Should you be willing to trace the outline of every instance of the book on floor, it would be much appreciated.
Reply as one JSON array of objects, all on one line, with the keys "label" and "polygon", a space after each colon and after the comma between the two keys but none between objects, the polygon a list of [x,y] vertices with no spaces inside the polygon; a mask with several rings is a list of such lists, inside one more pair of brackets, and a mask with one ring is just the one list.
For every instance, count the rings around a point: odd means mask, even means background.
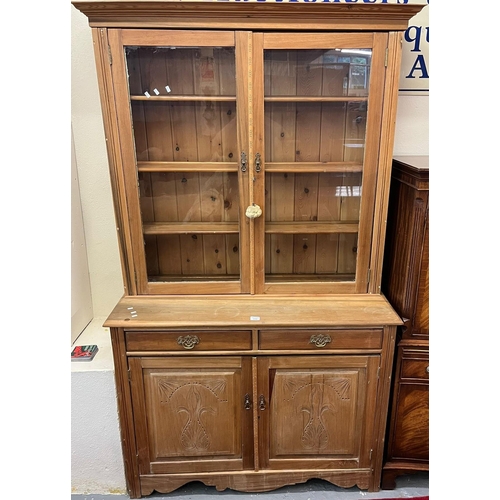
[{"label": "book on floor", "polygon": [[71,353],[71,361],[90,361],[94,358],[98,351],[98,345],[81,345],[79,346],[75,346]]}]

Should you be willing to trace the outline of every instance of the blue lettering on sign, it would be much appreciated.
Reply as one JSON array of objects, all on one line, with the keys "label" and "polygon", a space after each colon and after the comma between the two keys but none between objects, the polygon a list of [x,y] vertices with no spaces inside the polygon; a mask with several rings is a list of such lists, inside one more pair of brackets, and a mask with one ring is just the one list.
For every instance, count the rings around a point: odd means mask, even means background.
[{"label": "blue lettering on sign", "polygon": [[420,55],[418,55],[413,66],[408,75],[406,75],[406,78],[414,79],[416,77],[412,74],[416,71],[421,71],[422,75],[418,77],[428,79],[429,77],[424,57],[421,53]]},{"label": "blue lettering on sign", "polygon": [[[417,26],[409,26],[404,34],[404,40],[409,43],[411,47],[410,52],[415,52],[419,53],[422,52],[421,45],[423,41],[429,44],[429,27]],[[429,77],[428,71],[425,59],[423,54],[418,54],[410,71],[406,76],[407,79],[416,79],[415,72],[420,72],[419,78],[424,79],[428,79]]]},{"label": "blue lettering on sign", "polygon": [[429,44],[429,27],[425,27],[419,26],[421,27],[415,26],[410,26],[405,32],[404,36],[405,40],[409,43],[414,42],[413,47],[411,50],[413,52],[421,52],[420,46],[422,38],[422,31],[425,30],[425,41]]}]

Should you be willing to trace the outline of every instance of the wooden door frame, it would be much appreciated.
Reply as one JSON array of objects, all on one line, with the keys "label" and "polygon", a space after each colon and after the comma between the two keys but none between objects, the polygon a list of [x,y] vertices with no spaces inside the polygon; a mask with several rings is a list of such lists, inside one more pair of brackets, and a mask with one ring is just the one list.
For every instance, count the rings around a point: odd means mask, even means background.
[{"label": "wooden door frame", "polygon": [[235,59],[237,91],[236,99],[238,127],[237,140],[237,159],[238,163],[242,151],[248,150],[248,119],[245,102],[248,92],[246,84],[248,67],[244,54],[248,52],[244,38],[233,31],[197,31],[110,29],[108,33],[109,52],[111,60],[111,76],[120,148],[120,158],[123,170],[123,180],[120,186],[120,199],[126,204],[126,210],[121,213],[124,218],[122,225],[128,229],[130,235],[127,245],[127,255],[131,256],[132,265],[127,269],[136,295],[179,294],[209,294],[250,293],[249,230],[244,213],[248,199],[246,175],[238,166],[240,239],[240,281],[162,282],[148,282],[139,196],[135,149],[128,91],[126,66],[123,48],[127,45],[156,46],[163,45],[191,47],[206,46],[226,46],[235,48]]},{"label": "wooden door frame", "polygon": [[[377,178],[380,149],[385,146],[383,137],[380,133],[384,100],[385,72],[388,38],[387,33],[289,33],[255,32],[253,36],[253,73],[254,147],[255,151],[265,151],[264,96],[264,49],[310,49],[327,48],[333,44],[348,46],[354,48],[372,48],[372,54],[365,145],[365,158],[363,168],[363,193],[360,211],[358,236],[356,273],[355,282],[289,282],[269,284],[265,282],[265,215],[255,220],[254,225],[255,279],[255,294],[268,293],[367,293],[370,279],[371,245],[380,244],[380,239],[372,240],[375,208],[375,195],[377,191]],[[251,170],[254,179],[252,201],[265,208],[265,166],[264,155],[261,154],[263,168],[258,174]]]}]

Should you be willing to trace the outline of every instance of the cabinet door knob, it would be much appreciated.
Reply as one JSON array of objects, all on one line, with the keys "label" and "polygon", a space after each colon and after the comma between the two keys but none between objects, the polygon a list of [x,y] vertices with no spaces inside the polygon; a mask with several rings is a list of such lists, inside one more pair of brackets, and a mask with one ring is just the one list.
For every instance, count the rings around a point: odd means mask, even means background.
[{"label": "cabinet door knob", "polygon": [[429,366],[427,366],[426,369],[426,373],[429,373]]},{"label": "cabinet door knob", "polygon": [[250,396],[247,392],[244,397],[244,406],[245,410],[249,410],[251,409],[251,405]]},{"label": "cabinet door knob", "polygon": [[253,219],[257,218],[261,216],[263,212],[260,206],[255,204],[253,204],[248,207],[247,206],[246,212],[245,214],[247,218]]},{"label": "cabinet door knob", "polygon": [[263,395],[260,395],[259,400],[259,409],[262,411],[266,409],[265,399]]},{"label": "cabinet door knob", "polygon": [[186,349],[193,349],[196,345],[200,343],[200,339],[195,335],[189,335],[185,336],[181,336],[177,338],[177,343],[182,346]]},{"label": "cabinet door knob", "polygon": [[321,334],[317,335],[312,335],[310,338],[310,343],[315,345],[317,348],[321,348],[326,346],[327,344],[331,342],[331,337],[328,335]]}]

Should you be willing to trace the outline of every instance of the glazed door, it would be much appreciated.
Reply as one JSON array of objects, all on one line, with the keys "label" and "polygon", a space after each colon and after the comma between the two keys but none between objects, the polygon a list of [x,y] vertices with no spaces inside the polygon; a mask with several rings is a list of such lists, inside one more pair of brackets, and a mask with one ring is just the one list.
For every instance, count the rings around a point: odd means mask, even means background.
[{"label": "glazed door", "polygon": [[377,372],[380,356],[301,356],[279,357],[259,358],[259,414],[260,464],[262,468],[279,469],[337,469],[370,468],[375,406],[377,389]]},{"label": "glazed door", "polygon": [[320,34],[255,33],[254,38],[254,118],[255,130],[253,146],[254,160],[252,202],[263,209],[262,217],[255,219],[255,280],[257,293],[366,293],[367,289],[383,96],[387,35],[378,33]]},{"label": "glazed door", "polygon": [[160,358],[130,358],[131,386],[140,474],[155,474],[227,471],[235,471],[253,468],[252,412],[250,408],[252,388],[250,359],[238,357],[213,358],[209,357],[185,358],[164,357]]},{"label": "glazed door", "polygon": [[242,214],[247,203],[247,181],[246,165],[247,145],[245,100],[241,97],[246,91],[242,86],[247,68],[237,50],[239,33],[219,31],[108,30],[122,154],[125,190],[131,236],[126,252],[131,254],[137,294],[153,294],[244,293],[249,291],[248,223]]}]

